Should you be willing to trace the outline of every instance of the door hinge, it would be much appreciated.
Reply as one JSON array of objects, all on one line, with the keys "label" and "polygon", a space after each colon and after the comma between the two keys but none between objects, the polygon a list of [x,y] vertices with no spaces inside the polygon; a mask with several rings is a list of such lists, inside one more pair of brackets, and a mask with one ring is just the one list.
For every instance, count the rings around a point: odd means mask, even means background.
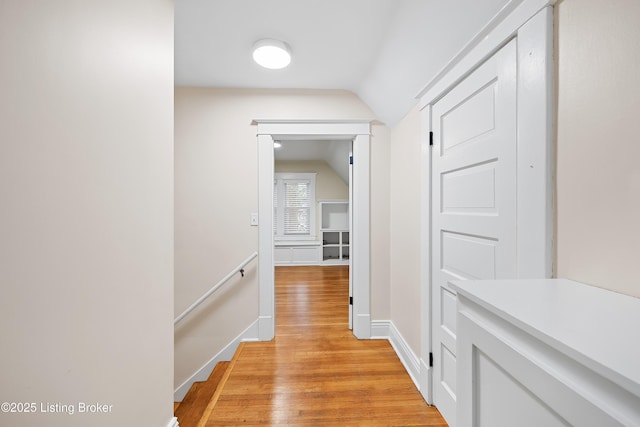
[{"label": "door hinge", "polygon": [[429,354],[429,367],[433,367],[433,354],[431,351]]},{"label": "door hinge", "polygon": [[353,297],[351,297],[353,296],[349,297],[349,305],[353,305]]},{"label": "door hinge", "polygon": [[433,146],[433,133],[431,130],[429,133],[429,145],[432,146]]},{"label": "door hinge", "polygon": [[353,156],[350,156],[349,159],[349,164],[352,165],[353,165]]}]

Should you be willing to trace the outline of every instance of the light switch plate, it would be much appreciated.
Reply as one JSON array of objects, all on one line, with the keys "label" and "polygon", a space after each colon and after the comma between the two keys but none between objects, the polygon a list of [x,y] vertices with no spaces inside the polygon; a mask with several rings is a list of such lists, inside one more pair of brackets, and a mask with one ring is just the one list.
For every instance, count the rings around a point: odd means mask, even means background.
[{"label": "light switch plate", "polygon": [[250,225],[253,226],[258,226],[258,213],[253,213],[251,214]]}]

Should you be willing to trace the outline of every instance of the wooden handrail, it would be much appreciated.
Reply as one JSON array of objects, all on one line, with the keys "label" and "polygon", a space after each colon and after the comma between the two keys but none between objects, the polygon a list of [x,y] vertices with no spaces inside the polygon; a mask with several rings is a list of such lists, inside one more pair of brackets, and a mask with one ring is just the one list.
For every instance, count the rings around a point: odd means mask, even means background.
[{"label": "wooden handrail", "polygon": [[174,327],[183,319],[199,306],[203,302],[214,293],[222,286],[232,277],[239,272],[244,278],[244,267],[255,258],[259,255],[256,251],[252,254],[234,269],[215,285],[174,320]]}]

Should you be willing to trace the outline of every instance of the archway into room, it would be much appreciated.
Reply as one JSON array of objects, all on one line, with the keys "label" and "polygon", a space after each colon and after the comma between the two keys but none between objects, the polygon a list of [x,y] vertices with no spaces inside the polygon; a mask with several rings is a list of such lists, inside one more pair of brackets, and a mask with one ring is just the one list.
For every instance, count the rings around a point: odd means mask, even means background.
[{"label": "archway into room", "polygon": [[254,120],[258,128],[259,212],[259,288],[260,294],[259,339],[271,340],[275,335],[274,235],[273,230],[274,160],[274,141],[300,141],[311,140],[322,141],[347,140],[352,141],[353,163],[350,199],[351,214],[353,219],[351,229],[351,269],[353,334],[358,338],[366,339],[371,337],[370,292],[370,240],[369,183],[370,121],[304,121]]}]

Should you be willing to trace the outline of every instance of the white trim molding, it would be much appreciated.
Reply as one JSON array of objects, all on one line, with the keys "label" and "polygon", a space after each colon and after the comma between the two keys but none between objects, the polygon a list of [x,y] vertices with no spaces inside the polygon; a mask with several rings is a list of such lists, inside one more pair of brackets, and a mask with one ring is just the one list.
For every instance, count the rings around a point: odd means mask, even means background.
[{"label": "white trim molding", "polygon": [[510,40],[515,37],[520,29],[530,19],[546,7],[553,6],[557,0],[524,0],[516,7],[516,0],[510,0],[470,42],[430,81],[425,86],[416,96],[420,101],[419,106],[423,108],[443,95],[447,90],[465,77],[479,64],[489,57]]},{"label": "white trim molding", "polygon": [[518,277],[522,279],[551,278],[553,266],[553,177],[554,173],[553,142],[554,114],[553,15],[553,7],[547,7],[541,10],[521,27],[518,32],[517,121],[517,168],[518,172],[517,191],[518,196],[517,205],[518,223],[524,225],[518,228],[517,250],[518,256]]},{"label": "white trim molding", "polygon": [[389,339],[390,335],[389,329],[391,322],[390,320],[373,320],[371,323],[371,339]]},{"label": "white trim molding", "polygon": [[275,335],[275,320],[273,316],[260,316],[258,320],[258,333],[259,341],[268,341],[272,339]]},{"label": "white trim molding", "polygon": [[260,315],[260,340],[267,341],[273,339],[275,332],[274,241],[272,226],[273,222],[273,193],[274,159],[273,146],[274,140],[303,140],[307,139],[322,140],[340,139],[353,141],[353,187],[352,216],[358,220],[353,222],[351,233],[351,270],[353,290],[353,305],[354,335],[361,339],[367,339],[371,337],[370,304],[370,143],[371,122],[367,120],[256,120],[252,123],[257,126],[258,151],[259,227],[259,252],[260,256],[259,273]]},{"label": "white trim molding", "polygon": [[421,384],[419,380],[420,372],[420,361],[418,357],[412,350],[402,335],[395,326],[392,321],[386,320],[371,321],[371,339],[385,339],[389,341],[392,347],[399,358],[416,387],[419,391],[421,388]]},{"label": "white trim molding", "polygon": [[431,214],[432,210],[431,203],[431,153],[429,132],[431,128],[431,106],[427,105],[421,112],[421,168],[420,199],[421,218],[420,231],[421,253],[420,290],[422,334],[421,338],[420,361],[420,391],[427,404],[433,404],[433,391],[430,378],[432,374],[430,364],[428,363],[432,349],[431,343],[432,341],[430,280],[431,276]]},{"label": "white trim molding", "polygon": [[179,425],[178,421],[176,417],[173,417],[169,422],[167,425],[167,427],[179,427]]},{"label": "white trim molding", "polygon": [[370,120],[283,120],[255,119],[253,124],[258,126],[258,135],[271,135],[278,140],[293,140],[305,138],[311,135],[317,140],[324,139],[330,140],[339,139],[352,139],[359,134],[370,135]]},{"label": "white trim molding", "polygon": [[254,322],[223,349],[206,363],[188,379],[179,386],[174,392],[174,402],[181,402],[191,387],[195,382],[206,381],[218,362],[231,360],[241,342],[259,341],[259,320]]}]

